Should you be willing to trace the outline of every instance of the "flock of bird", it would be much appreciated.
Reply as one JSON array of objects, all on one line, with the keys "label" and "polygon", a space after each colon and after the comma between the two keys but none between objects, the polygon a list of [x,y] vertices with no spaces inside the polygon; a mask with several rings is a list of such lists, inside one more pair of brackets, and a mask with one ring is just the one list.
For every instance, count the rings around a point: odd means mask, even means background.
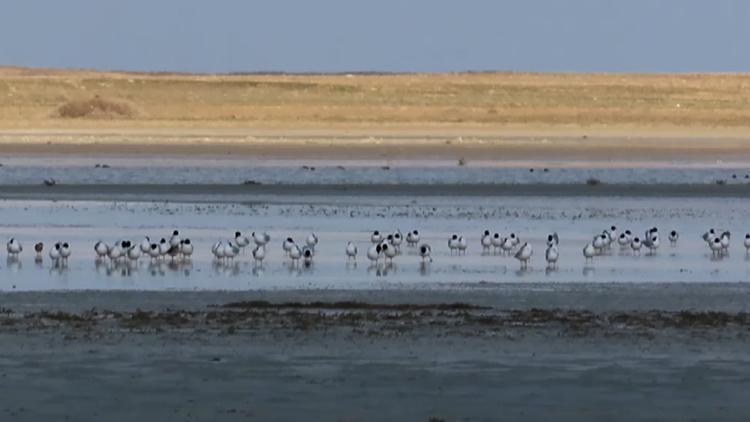
[{"label": "flock of bird", "polygon": [[[119,240],[111,244],[100,241],[96,242],[93,248],[97,260],[108,260],[113,263],[136,262],[143,257],[155,262],[166,260],[190,260],[195,249],[190,239],[181,237],[179,230],[175,230],[168,236],[154,242],[147,236],[138,244],[129,240]],[[629,249],[636,255],[644,248],[651,254],[655,253],[661,245],[660,233],[657,227],[647,228],[642,237],[629,230],[620,231],[613,225],[597,234],[584,247],[582,251],[585,262],[589,262],[613,248],[616,243],[622,251]],[[415,248],[423,263],[432,262],[432,246],[420,241],[419,230],[408,231],[405,235],[399,230],[389,233],[375,231],[370,234],[370,243],[365,256],[373,265],[392,264],[395,258],[402,253],[401,247],[405,243],[407,248]],[[271,237],[267,232],[254,232],[248,237],[237,231],[232,238],[216,242],[210,249],[215,261],[222,263],[231,262],[248,248],[252,247],[252,257],[256,264],[261,264],[266,257]],[[514,233],[503,236],[499,233],[486,230],[481,235],[480,242],[483,253],[511,255],[519,261],[522,269],[526,268],[534,254],[533,246]],[[315,257],[319,239],[315,233],[311,233],[299,244],[291,237],[285,238],[281,244],[284,255],[294,265],[301,263],[311,265]],[[732,233],[711,228],[701,236],[714,257],[728,254]],[[547,235],[544,257],[548,268],[554,268],[558,265],[560,239],[557,233]],[[72,252],[69,242],[58,241],[49,250],[49,256],[54,266],[65,266]],[[454,233],[446,242],[451,255],[465,255],[469,245],[466,237]],[[17,259],[23,251],[23,245],[15,238],[11,238],[7,243],[8,258]],[[344,252],[348,260],[356,260],[359,252],[356,244],[350,241],[346,245]],[[33,245],[37,261],[41,261],[45,244],[40,242]],[[673,229],[667,236],[671,245],[675,246],[679,239],[679,233]],[[750,233],[745,235],[743,242],[746,252],[750,252]]]}]

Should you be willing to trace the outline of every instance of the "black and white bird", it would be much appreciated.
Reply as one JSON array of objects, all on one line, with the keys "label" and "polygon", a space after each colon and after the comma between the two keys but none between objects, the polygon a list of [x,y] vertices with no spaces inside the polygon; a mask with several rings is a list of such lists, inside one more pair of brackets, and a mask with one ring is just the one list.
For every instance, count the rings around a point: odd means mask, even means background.
[{"label": "black and white bird", "polygon": [[583,255],[584,257],[586,262],[593,260],[593,259],[597,253],[593,243],[587,243],[583,249]]},{"label": "black and white bird", "polygon": [[546,242],[548,247],[551,246],[555,245],[555,246],[559,245],[559,237],[556,231],[553,233],[548,235],[547,238]]},{"label": "black and white bird", "polygon": [[10,238],[6,246],[7,252],[10,257],[18,257],[23,250],[23,246],[22,245],[18,240],[14,238]]},{"label": "black and white bird", "polygon": [[413,230],[410,232],[408,232],[406,236],[407,246],[415,246],[419,243],[420,237],[419,231],[417,230]]},{"label": "black and white bird", "polygon": [[347,258],[347,260],[352,260],[356,261],[356,259],[358,251],[357,247],[353,242],[349,241],[346,246],[345,251]]},{"label": "black and white bird", "polygon": [[675,246],[679,238],[679,233],[675,230],[671,230],[668,237],[671,245],[674,246]]},{"label": "black and white bird", "polygon": [[263,245],[257,245],[255,249],[253,249],[252,254],[255,262],[261,265],[265,257],[265,246]]},{"label": "black and white bird", "polygon": [[515,257],[517,259],[521,262],[521,268],[528,268],[528,263],[531,258],[533,254],[533,250],[532,246],[528,243],[524,243],[524,245],[516,252]]},{"label": "black and white bird", "polygon": [[485,230],[482,235],[481,238],[480,242],[482,247],[483,252],[485,253],[489,252],[492,246],[492,238],[491,234],[489,230]]},{"label": "black and white bird", "polygon": [[427,244],[423,244],[419,246],[419,253],[423,263],[427,261],[432,262],[431,251],[431,246]]},{"label": "black and white bird", "polygon": [[554,268],[557,266],[557,262],[559,257],[559,253],[557,244],[552,244],[547,247],[545,254],[545,260],[546,258],[548,268]]}]

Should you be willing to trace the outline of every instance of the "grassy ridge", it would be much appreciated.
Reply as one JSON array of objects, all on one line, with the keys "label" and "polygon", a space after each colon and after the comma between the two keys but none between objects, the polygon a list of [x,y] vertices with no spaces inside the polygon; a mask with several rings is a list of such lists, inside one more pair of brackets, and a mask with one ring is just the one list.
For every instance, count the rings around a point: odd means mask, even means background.
[{"label": "grassy ridge", "polygon": [[[750,75],[738,74],[539,74],[505,73],[369,75],[205,75],[126,73],[8,68],[0,68],[0,127],[94,127],[154,125],[235,127],[259,125],[294,127],[321,124],[364,125],[371,126],[398,124],[430,127],[434,124],[503,126],[508,125],[555,125],[596,126],[619,125],[693,127],[750,127]],[[70,104],[97,103],[108,102],[95,112],[67,117],[59,111]],[[128,105],[128,113],[108,113],[115,105]]]}]

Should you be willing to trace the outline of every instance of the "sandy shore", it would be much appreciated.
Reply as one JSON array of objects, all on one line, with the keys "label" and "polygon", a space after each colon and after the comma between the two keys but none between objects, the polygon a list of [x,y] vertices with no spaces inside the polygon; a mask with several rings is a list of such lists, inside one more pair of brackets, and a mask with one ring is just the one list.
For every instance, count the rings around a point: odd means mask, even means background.
[{"label": "sandy shore", "polygon": [[[495,420],[500,413],[508,419],[602,420],[744,420],[750,416],[744,397],[750,373],[750,362],[746,357],[748,316],[737,297],[748,294],[742,285],[630,285],[609,290],[580,284],[554,296],[542,288],[512,286],[481,292],[291,291],[228,293],[128,293],[124,292],[28,293],[0,295],[0,339],[5,344],[0,373],[7,388],[0,411],[4,418],[26,421],[60,417],[81,420],[294,420],[321,414],[328,420]],[[647,311],[660,300],[664,307]]]},{"label": "sandy shore", "polygon": [[434,159],[504,161],[567,161],[574,165],[579,161],[638,162],[657,162],[690,161],[712,163],[717,161],[750,162],[750,135],[741,131],[694,132],[683,130],[667,131],[621,130],[603,131],[581,129],[475,130],[458,130],[449,128],[374,130],[321,129],[317,130],[235,130],[205,129],[146,130],[130,129],[0,131],[0,145],[4,154],[80,154],[149,155],[160,154],[226,156],[251,156],[255,158],[352,160],[373,159]]}]

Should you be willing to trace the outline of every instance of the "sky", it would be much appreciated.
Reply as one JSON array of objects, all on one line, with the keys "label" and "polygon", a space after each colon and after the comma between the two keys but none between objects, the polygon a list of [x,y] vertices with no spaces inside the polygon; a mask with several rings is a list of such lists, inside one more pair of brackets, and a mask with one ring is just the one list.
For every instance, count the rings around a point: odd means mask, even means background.
[{"label": "sky", "polygon": [[750,71],[750,1],[744,0],[280,0],[4,0],[0,25],[0,64],[10,65],[118,70],[206,72],[277,71],[295,72],[404,71],[431,72],[477,70],[525,71],[686,72],[711,71]]}]

